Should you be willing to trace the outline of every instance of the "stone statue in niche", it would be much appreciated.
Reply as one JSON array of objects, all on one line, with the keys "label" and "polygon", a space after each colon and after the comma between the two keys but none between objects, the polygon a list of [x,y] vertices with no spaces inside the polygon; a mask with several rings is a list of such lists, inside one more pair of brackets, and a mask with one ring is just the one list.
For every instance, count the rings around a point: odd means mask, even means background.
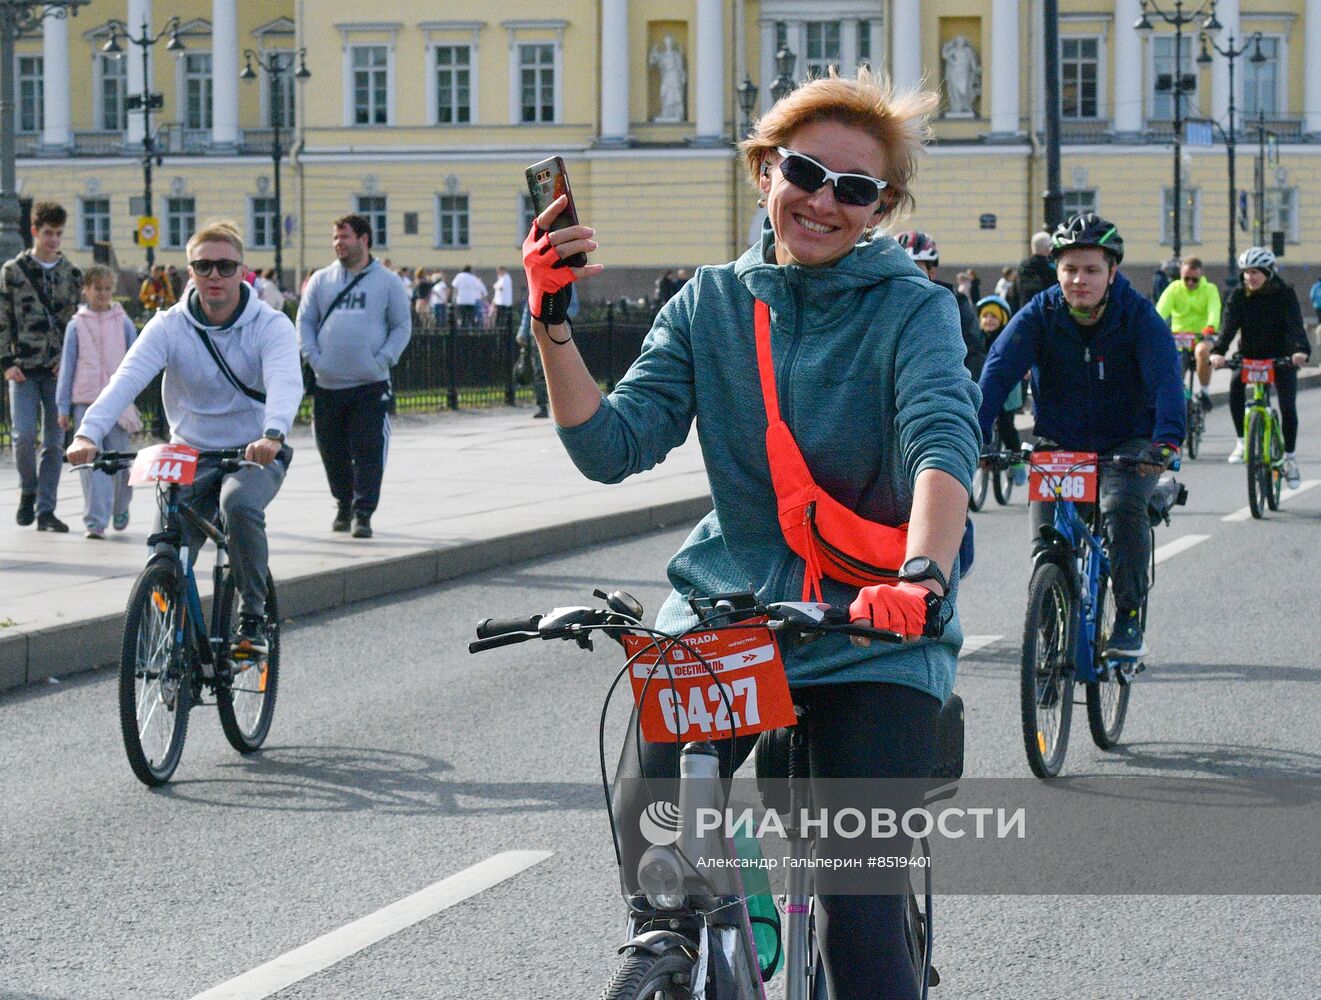
[{"label": "stone statue in niche", "polygon": [[658,68],[659,80],[660,112],[653,118],[653,122],[668,123],[684,122],[686,118],[685,85],[687,79],[683,53],[677,46],[672,35],[666,34],[661,45],[653,46],[649,56],[648,64]]},{"label": "stone statue in niche", "polygon": [[974,103],[981,93],[981,68],[977,54],[965,36],[957,35],[942,46],[941,53],[944,64],[944,76],[947,104],[947,117],[974,117]]}]

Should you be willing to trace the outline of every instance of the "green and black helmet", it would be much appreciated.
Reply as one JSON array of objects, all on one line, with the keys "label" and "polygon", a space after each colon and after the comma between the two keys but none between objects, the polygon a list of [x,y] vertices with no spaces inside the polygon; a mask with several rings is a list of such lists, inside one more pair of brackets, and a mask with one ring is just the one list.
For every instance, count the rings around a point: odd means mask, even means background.
[{"label": "green and black helmet", "polygon": [[1115,226],[1095,213],[1087,212],[1072,217],[1058,227],[1053,234],[1051,256],[1056,259],[1064,251],[1069,249],[1094,247],[1105,251],[1117,265],[1122,262],[1124,251],[1123,240]]}]

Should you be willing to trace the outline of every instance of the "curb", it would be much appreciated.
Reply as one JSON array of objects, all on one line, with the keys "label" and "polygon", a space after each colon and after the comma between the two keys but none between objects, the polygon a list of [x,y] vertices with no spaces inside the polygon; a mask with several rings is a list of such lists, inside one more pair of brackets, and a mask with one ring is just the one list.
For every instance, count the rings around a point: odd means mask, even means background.
[{"label": "curb", "polygon": [[[468,575],[697,521],[713,509],[709,494],[632,510],[441,548],[432,548],[367,564],[321,571],[278,582],[282,617],[293,618],[438,584]],[[0,693],[53,679],[90,671],[119,662],[123,614],[113,614],[8,637],[0,637]]]}]

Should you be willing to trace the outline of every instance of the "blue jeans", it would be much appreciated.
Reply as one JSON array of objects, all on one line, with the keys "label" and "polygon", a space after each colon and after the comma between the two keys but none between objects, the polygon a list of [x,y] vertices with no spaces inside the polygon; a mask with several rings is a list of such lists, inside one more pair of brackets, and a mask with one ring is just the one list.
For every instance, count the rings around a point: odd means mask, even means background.
[{"label": "blue jeans", "polygon": [[[48,372],[26,374],[25,382],[9,382],[14,454],[23,494],[37,494],[36,514],[54,513],[61,472],[64,432],[58,425],[58,411],[56,401],[56,376]],[[38,468],[37,439],[39,423],[41,428],[40,464]]]}]

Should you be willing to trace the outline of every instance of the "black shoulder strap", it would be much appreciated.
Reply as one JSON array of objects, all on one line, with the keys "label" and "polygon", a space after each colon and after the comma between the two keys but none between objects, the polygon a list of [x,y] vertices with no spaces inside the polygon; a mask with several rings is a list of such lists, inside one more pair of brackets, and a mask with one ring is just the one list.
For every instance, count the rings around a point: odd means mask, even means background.
[{"label": "black shoulder strap", "polygon": [[365,277],[368,268],[372,265],[369,263],[334,299],[322,317],[318,329],[325,324],[331,315],[342,303],[355,286]]},{"label": "black shoulder strap", "polygon": [[253,389],[239,381],[223,357],[218,351],[205,330],[193,322],[192,325],[210,355],[227,380],[237,389],[250,399],[264,404],[267,398],[265,393]]}]

